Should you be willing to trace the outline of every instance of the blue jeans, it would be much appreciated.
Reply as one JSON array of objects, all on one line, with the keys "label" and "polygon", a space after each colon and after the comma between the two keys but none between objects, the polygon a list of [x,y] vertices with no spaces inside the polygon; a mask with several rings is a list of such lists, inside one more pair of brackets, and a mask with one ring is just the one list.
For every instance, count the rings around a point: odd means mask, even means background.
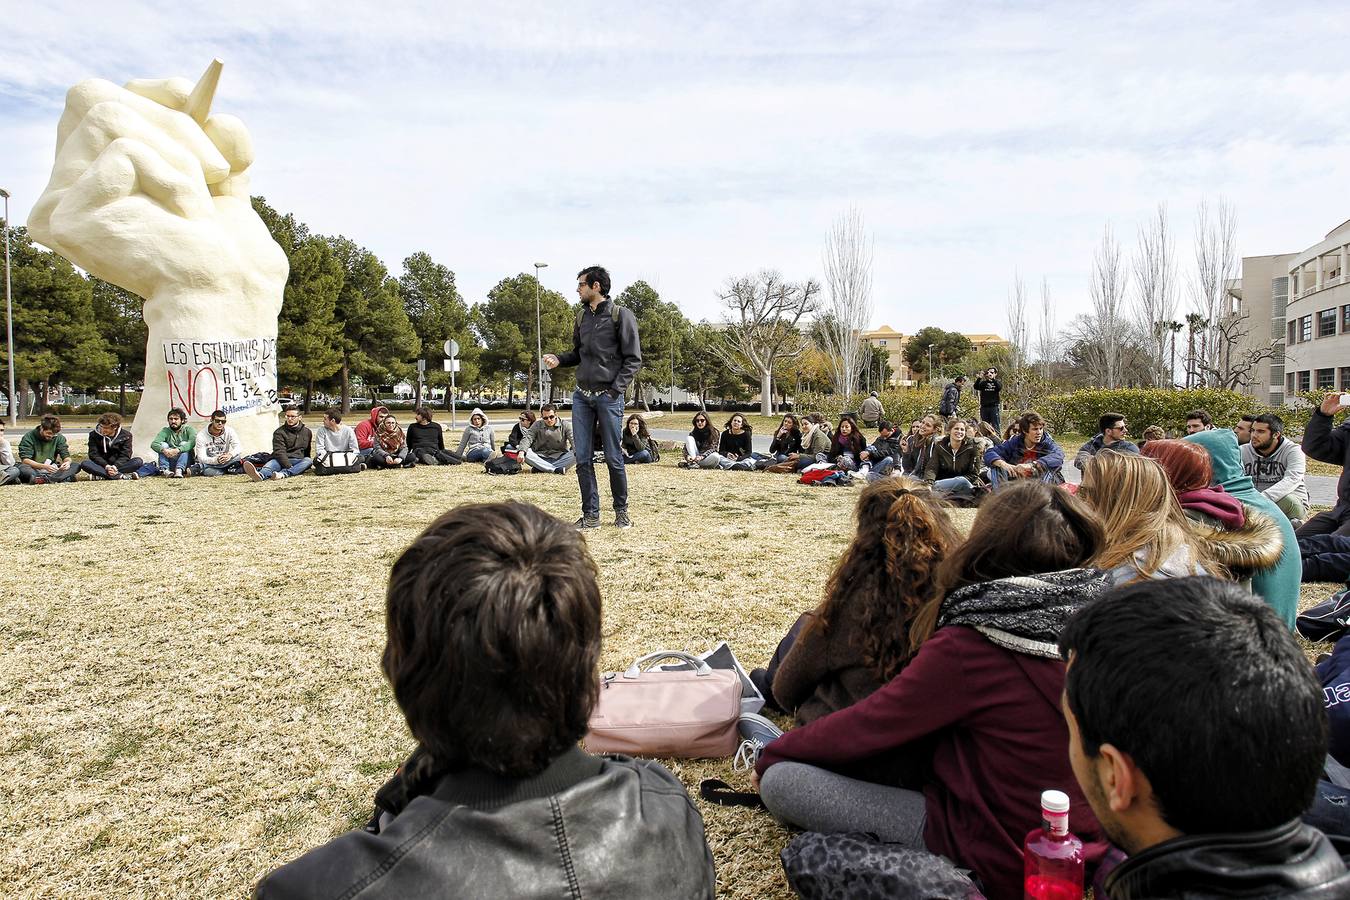
[{"label": "blue jeans", "polygon": [[643,464],[652,462],[650,451],[643,449],[634,454],[630,455],[625,454],[625,464]]},{"label": "blue jeans", "polygon": [[162,470],[166,470],[182,472],[186,469],[190,461],[191,454],[187,452],[180,452],[176,458],[171,459],[160,452],[157,456],[157,462],[153,463],[148,462],[137,470],[137,474],[141,477],[145,477],[156,474]]},{"label": "blue jeans", "polygon": [[589,518],[599,517],[599,496],[593,460],[593,436],[595,425],[598,419],[606,464],[608,469],[613,506],[616,511],[627,511],[628,493],[624,458],[621,447],[623,404],[622,396],[615,397],[608,393],[590,394],[578,389],[573,393],[572,426],[583,515]]},{"label": "blue jeans", "polygon": [[199,462],[194,468],[194,473],[201,476],[212,477],[216,476],[241,474],[243,470],[240,459],[236,456],[223,464],[212,462]]},{"label": "blue jeans", "polygon": [[570,468],[576,465],[576,455],[572,452],[566,452],[554,458],[548,458],[536,453],[533,449],[526,449],[524,456],[524,462],[532,468],[538,471],[549,473]]},{"label": "blue jeans", "polygon": [[878,460],[875,454],[871,454],[874,461],[871,466],[871,473],[883,476],[888,474],[895,468],[895,461],[893,457],[889,456],[883,456]]},{"label": "blue jeans", "polygon": [[493,452],[490,448],[483,446],[479,446],[467,451],[462,458],[466,462],[474,463],[485,462],[492,457]]},{"label": "blue jeans", "polygon": [[[1005,484],[1026,479],[1010,477],[1001,469],[991,465],[988,470],[992,489],[997,490]],[[1054,485],[1061,483],[1061,477],[1057,471],[1047,471],[1038,476],[1031,479]]]},{"label": "blue jeans", "polygon": [[974,489],[970,481],[961,475],[953,478],[936,480],[932,486],[934,491],[965,499],[974,499]]},{"label": "blue jeans", "polygon": [[309,469],[314,461],[309,457],[303,457],[297,460],[293,460],[290,466],[283,469],[281,462],[274,458],[259,469],[259,475],[264,479],[271,478],[283,472],[286,477],[292,477],[300,474]]}]

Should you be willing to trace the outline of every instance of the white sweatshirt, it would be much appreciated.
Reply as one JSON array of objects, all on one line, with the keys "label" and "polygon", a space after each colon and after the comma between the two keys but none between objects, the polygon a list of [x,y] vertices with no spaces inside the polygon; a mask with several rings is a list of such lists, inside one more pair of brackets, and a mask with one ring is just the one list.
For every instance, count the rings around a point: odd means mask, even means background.
[{"label": "white sweatshirt", "polygon": [[229,425],[225,425],[220,436],[210,434],[209,426],[201,428],[196,434],[193,449],[194,462],[201,463],[215,464],[222,454],[233,460],[241,454],[241,445],[236,433]]}]

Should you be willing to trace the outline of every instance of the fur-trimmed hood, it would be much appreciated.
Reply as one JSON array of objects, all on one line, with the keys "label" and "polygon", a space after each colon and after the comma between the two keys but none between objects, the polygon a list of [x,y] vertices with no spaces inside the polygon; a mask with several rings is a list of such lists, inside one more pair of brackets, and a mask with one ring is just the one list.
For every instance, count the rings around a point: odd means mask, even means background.
[{"label": "fur-trimmed hood", "polygon": [[1244,526],[1229,530],[1193,520],[1189,522],[1192,532],[1207,548],[1214,558],[1225,566],[1239,580],[1250,577],[1255,572],[1271,568],[1279,562],[1284,549],[1283,532],[1278,522],[1264,513],[1248,508]]}]

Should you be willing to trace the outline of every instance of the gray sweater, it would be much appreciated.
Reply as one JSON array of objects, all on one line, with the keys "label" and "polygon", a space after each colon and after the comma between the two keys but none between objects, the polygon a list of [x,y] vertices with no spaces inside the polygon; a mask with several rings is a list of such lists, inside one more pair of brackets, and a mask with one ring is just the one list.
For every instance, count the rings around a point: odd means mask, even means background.
[{"label": "gray sweater", "polygon": [[551,428],[541,417],[523,435],[518,449],[523,451],[532,449],[539,456],[560,455],[573,449],[573,435],[570,423],[560,418],[556,422]]},{"label": "gray sweater", "polygon": [[1306,457],[1300,445],[1282,436],[1280,442],[1269,456],[1260,456],[1251,443],[1240,445],[1242,468],[1251,477],[1257,490],[1274,502],[1292,494],[1306,506],[1310,501],[1305,479],[1306,469]]},{"label": "gray sweater", "polygon": [[470,424],[464,428],[456,455],[463,456],[466,452],[474,450],[480,447],[484,447],[490,451],[495,452],[495,437],[492,425],[485,423],[481,428]]},{"label": "gray sweater", "polygon": [[331,431],[326,427],[321,426],[316,433],[317,456],[321,458],[330,453],[341,452],[350,452],[354,453],[358,451],[358,443],[353,428],[345,425],[340,425],[336,431]]}]

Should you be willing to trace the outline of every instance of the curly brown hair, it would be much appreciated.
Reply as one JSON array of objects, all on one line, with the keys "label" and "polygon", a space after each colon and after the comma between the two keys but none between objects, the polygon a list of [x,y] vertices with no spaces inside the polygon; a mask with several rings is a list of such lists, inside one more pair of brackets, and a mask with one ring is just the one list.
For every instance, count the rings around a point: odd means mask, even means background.
[{"label": "curly brown hair", "polygon": [[852,542],[841,557],[827,583],[825,597],[809,627],[827,631],[846,606],[861,604],[862,661],[881,682],[893,678],[910,658],[909,625],[914,613],[938,597],[937,569],[949,552],[960,543],[960,537],[949,520],[943,504],[924,483],[906,478],[887,478],[869,485],[860,496],[856,510],[857,526]]}]

